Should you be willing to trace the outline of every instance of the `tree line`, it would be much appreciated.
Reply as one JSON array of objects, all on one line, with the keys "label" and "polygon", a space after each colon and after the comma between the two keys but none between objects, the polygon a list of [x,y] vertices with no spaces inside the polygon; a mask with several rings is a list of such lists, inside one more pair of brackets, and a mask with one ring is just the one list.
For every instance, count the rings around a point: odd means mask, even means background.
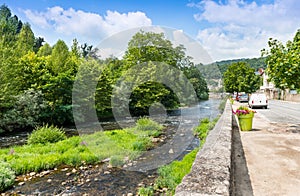
[{"label": "tree line", "polygon": [[[269,78],[269,82],[273,82],[278,89],[285,90],[287,89],[300,91],[300,32],[300,28],[296,33],[292,41],[290,40],[284,45],[278,39],[270,38],[268,42],[269,49],[262,49],[261,52],[262,57],[253,62],[253,59],[243,60],[234,60],[219,62],[219,67],[221,72],[223,73],[224,85],[226,92],[234,93],[235,92],[242,92],[251,93],[257,91],[262,84],[262,78],[257,74],[254,73],[260,68],[266,69],[266,73]],[[227,62],[234,62],[228,65]]]},{"label": "tree line", "polygon": [[[185,77],[196,94],[197,99],[208,99],[208,90],[206,82],[201,73],[191,61],[190,57],[186,56],[185,49],[182,45],[175,47],[163,34],[141,31],[135,34],[128,43],[128,47],[122,60],[112,56],[105,59],[99,58],[97,49],[87,43],[80,45],[75,38],[70,49],[63,40],[58,40],[52,47],[41,37],[35,37],[29,23],[23,23],[16,15],[12,15],[10,9],[5,5],[1,5],[0,10],[0,109],[0,131],[13,131],[23,129],[30,129],[40,124],[69,125],[74,123],[73,111],[75,106],[84,109],[84,104],[89,100],[95,103],[92,109],[96,111],[99,118],[106,116],[112,116],[112,107],[111,103],[116,85],[125,73],[136,65],[144,65],[140,71],[150,76],[154,74],[159,62],[183,73],[172,79],[186,84]],[[130,95],[129,110],[134,115],[145,115],[153,103],[160,102],[168,109],[173,109],[181,106],[181,99],[167,84],[150,80],[146,81],[140,80],[141,83],[134,87]],[[92,78],[96,80],[96,88],[94,94],[88,92],[74,106],[72,99],[73,87],[75,80],[83,83],[80,87],[85,88],[83,78]],[[160,75],[173,76],[172,69],[167,69]],[[122,79],[126,82],[133,82],[129,75]],[[126,91],[125,87],[119,87],[120,92]],[[75,89],[75,91],[90,91],[87,89]],[[85,118],[78,115],[77,118]]]}]

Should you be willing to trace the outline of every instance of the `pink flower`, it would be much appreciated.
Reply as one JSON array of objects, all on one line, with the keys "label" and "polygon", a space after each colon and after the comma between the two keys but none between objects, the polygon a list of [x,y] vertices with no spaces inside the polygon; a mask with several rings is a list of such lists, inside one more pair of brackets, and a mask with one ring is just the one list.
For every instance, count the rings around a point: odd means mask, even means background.
[{"label": "pink flower", "polygon": [[252,110],[245,106],[240,106],[236,111],[232,111],[233,113],[234,114],[238,116],[243,115],[254,113],[256,113],[256,111]]}]

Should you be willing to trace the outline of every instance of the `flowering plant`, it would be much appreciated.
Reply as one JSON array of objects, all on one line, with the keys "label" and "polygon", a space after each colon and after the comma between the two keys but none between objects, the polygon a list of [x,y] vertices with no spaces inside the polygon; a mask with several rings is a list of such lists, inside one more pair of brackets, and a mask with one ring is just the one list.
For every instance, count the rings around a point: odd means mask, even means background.
[{"label": "flowering plant", "polygon": [[235,111],[233,111],[234,114],[238,116],[243,115],[249,114],[253,114],[257,112],[253,110],[252,110],[245,106],[241,106]]}]

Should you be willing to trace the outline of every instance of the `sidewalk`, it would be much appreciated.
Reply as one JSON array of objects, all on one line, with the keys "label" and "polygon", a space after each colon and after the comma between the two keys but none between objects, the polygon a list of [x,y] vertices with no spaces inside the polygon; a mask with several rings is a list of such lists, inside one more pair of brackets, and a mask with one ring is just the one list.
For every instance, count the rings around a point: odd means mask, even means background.
[{"label": "sidewalk", "polygon": [[[300,195],[300,133],[291,133],[283,131],[286,127],[280,127],[283,125],[271,123],[260,114],[258,109],[253,120],[253,131],[245,131],[241,132],[241,138],[246,160],[254,195],[257,196],[295,196]],[[234,110],[242,104],[234,101],[233,110]]]}]

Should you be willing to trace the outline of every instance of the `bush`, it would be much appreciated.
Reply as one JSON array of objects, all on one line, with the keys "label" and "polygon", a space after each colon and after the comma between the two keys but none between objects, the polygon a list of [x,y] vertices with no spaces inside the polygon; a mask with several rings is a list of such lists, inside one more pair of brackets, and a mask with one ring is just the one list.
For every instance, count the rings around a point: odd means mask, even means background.
[{"label": "bush", "polygon": [[123,165],[125,163],[124,158],[123,156],[119,155],[113,155],[110,159],[110,165],[114,167],[118,167]]},{"label": "bush", "polygon": [[152,146],[153,148],[153,144],[150,138],[146,137],[140,137],[138,140],[133,143],[133,145],[132,145],[134,150],[139,151],[145,151],[151,148]]},{"label": "bush", "polygon": [[143,187],[139,188],[138,193],[138,195],[143,196],[149,196],[154,195],[154,190],[152,186],[148,186],[150,187]]},{"label": "bush", "polygon": [[60,129],[51,125],[51,126],[46,125],[42,127],[39,127],[32,132],[28,139],[28,144],[42,144],[51,143],[55,143],[62,140],[66,139],[65,133]]},{"label": "bush", "polygon": [[159,131],[163,129],[163,126],[152,120],[148,118],[141,118],[137,121],[136,125],[136,129],[140,131]]},{"label": "bush", "polygon": [[197,136],[198,134],[198,137],[201,141],[202,145],[205,140],[207,136],[209,130],[210,120],[207,118],[205,118],[201,120],[199,126],[197,126],[194,130],[194,132]]},{"label": "bush", "polygon": [[16,129],[27,128],[32,128],[38,125],[42,117],[42,115],[46,107],[46,103],[43,99],[43,95],[41,91],[27,90],[22,94],[18,95],[14,97],[14,103],[13,107],[4,112],[2,116],[0,116],[1,120],[0,123],[0,131],[13,131]]},{"label": "bush", "polygon": [[14,184],[15,176],[14,172],[12,170],[7,163],[2,162],[2,164],[0,161],[0,192],[1,192],[12,186]]}]

